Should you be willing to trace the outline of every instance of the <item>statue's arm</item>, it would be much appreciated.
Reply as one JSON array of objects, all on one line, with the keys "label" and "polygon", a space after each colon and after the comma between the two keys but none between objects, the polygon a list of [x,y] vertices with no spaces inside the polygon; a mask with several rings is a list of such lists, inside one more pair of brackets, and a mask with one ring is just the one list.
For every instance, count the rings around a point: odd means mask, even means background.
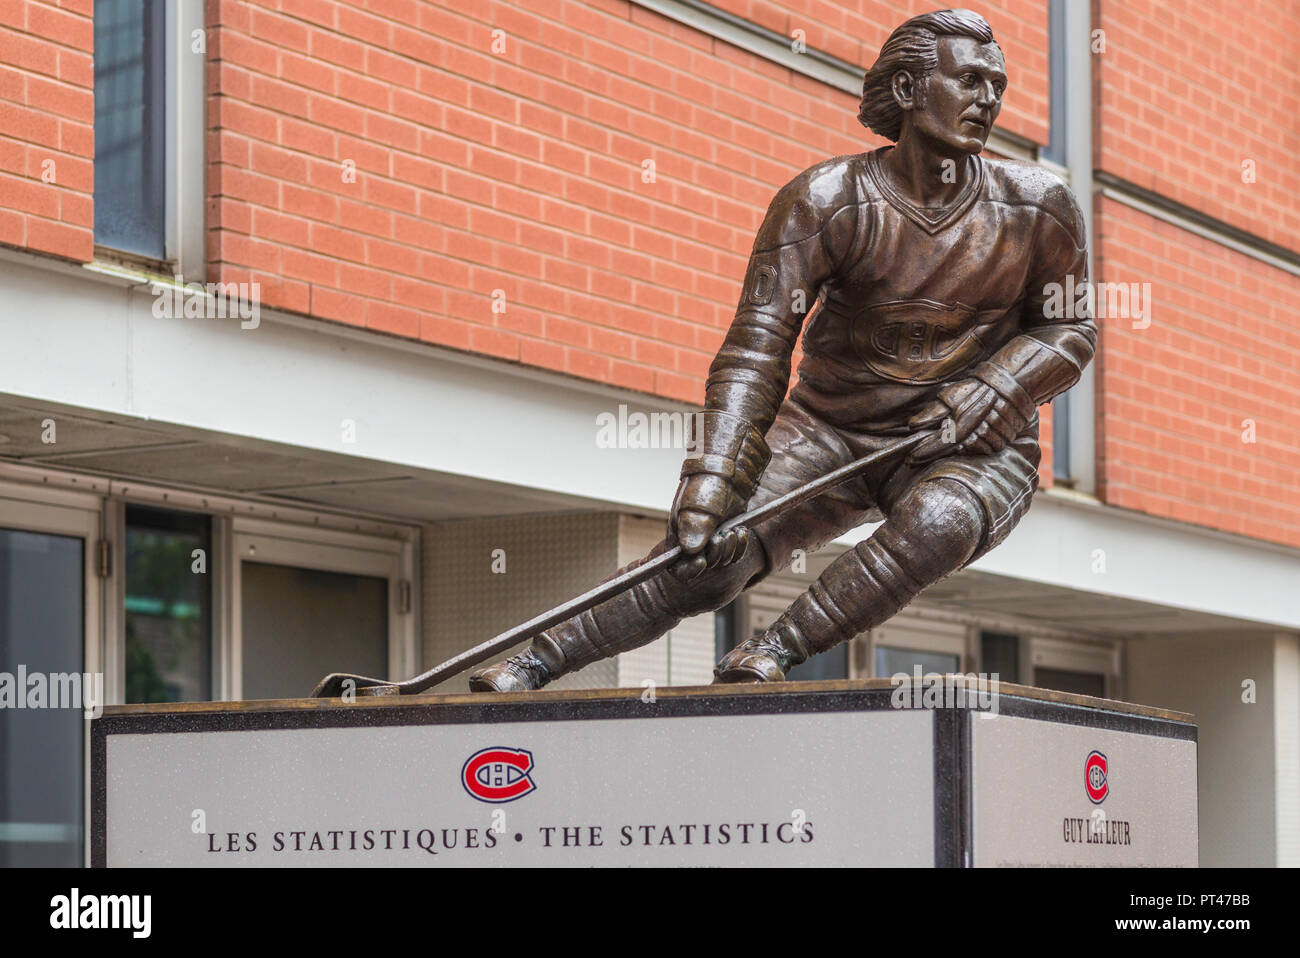
[{"label": "statue's arm", "polygon": [[672,510],[670,530],[688,553],[700,552],[720,522],[740,512],[756,488],[771,455],[764,438],[786,394],[790,378],[792,353],[805,317],[824,284],[838,266],[836,251],[851,234],[856,207],[843,199],[844,173],[835,167],[804,172],[776,194],[756,237],[734,319],[709,371],[703,412],[696,418],[697,430],[683,467],[682,479]]},{"label": "statue's arm", "polygon": [[1098,336],[1087,302],[1056,317],[1046,306],[1053,297],[1051,284],[1058,284],[1063,291],[1082,287],[1087,281],[1086,229],[1079,208],[1068,188],[1059,183],[1044,196],[1045,217],[1035,238],[1034,258],[1027,283],[1020,332],[970,372],[968,378],[942,388],[938,399],[910,421],[914,427],[932,426],[951,416],[955,428],[951,439],[941,434],[917,446],[910,458],[916,463],[955,451],[972,454],[994,454],[1015,439],[1032,419],[1036,409],[1075,384],[1094,355]]},{"label": "statue's arm", "polygon": [[1034,271],[1027,285],[1021,332],[977,368],[974,375],[1006,398],[1015,398],[1016,387],[1023,391],[1025,399],[1032,407],[1043,405],[1075,384],[1094,355],[1098,335],[1088,300],[1055,316],[1047,303],[1061,301],[1061,294],[1051,292],[1054,284],[1057,290],[1082,289],[1088,282],[1086,236],[1083,218],[1070,191],[1063,185],[1050,191],[1045,202],[1049,217],[1040,236]]}]

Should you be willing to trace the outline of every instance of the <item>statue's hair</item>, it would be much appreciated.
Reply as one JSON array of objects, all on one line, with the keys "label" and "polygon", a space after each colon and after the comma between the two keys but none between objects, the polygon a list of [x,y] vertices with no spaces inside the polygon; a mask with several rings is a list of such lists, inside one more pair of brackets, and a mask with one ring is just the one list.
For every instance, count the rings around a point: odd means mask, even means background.
[{"label": "statue's hair", "polygon": [[907,71],[918,85],[938,65],[937,40],[941,37],[968,37],[983,43],[995,42],[991,26],[981,15],[966,9],[947,9],[920,15],[910,19],[895,29],[883,46],[875,63],[866,73],[859,113],[860,123],[879,135],[896,143],[901,133],[903,111],[893,96],[892,79],[899,70]]}]

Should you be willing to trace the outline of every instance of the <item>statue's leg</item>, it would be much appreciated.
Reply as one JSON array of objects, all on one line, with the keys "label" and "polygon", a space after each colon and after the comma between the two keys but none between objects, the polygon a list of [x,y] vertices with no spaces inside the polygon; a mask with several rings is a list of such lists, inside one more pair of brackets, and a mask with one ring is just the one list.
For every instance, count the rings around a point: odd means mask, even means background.
[{"label": "statue's leg", "polygon": [[[500,663],[472,674],[469,687],[474,691],[519,691],[539,688],[563,674],[574,672],[601,659],[640,647],[670,631],[685,617],[721,608],[735,598],[752,578],[762,573],[765,562],[761,546],[752,536],[745,553],[736,562],[706,571],[690,584],[682,583],[667,570],[538,635],[526,650]],[[641,565],[670,548],[671,544],[665,539],[646,556],[615,572],[617,576]]]},{"label": "statue's leg", "polygon": [[932,583],[960,569],[1001,542],[1024,514],[1037,482],[1038,449],[1035,435],[1026,435],[996,455],[983,457],[956,457],[919,467],[901,466],[882,485],[879,498],[888,518],[873,535],[833,562],[763,635],[753,638],[725,655],[715,670],[716,682],[780,681],[797,664],[891,618]]},{"label": "statue's leg", "polygon": [[[643,646],[673,629],[684,617],[720,609],[773,568],[788,564],[793,547],[816,548],[843,531],[865,520],[864,490],[850,483],[819,498],[817,510],[807,504],[752,534],[746,552],[734,563],[707,570],[687,584],[666,571],[542,633],[521,653],[471,675],[470,688],[475,691],[516,691],[540,688],[557,677],[582,668],[601,659]],[[767,434],[774,455],[750,504],[751,508],[822,475],[849,460],[850,452],[836,436],[798,407],[787,403]],[[617,576],[659,555],[672,545],[665,539],[646,556],[616,572]],[[778,543],[770,560],[767,550]]]}]

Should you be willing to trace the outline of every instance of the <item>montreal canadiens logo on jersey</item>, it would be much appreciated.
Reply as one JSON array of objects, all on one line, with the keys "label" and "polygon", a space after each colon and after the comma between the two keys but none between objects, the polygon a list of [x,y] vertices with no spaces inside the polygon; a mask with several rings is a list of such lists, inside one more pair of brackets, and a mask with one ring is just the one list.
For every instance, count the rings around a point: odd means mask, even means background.
[{"label": "montreal canadiens logo on jersey", "polygon": [[1108,796],[1108,758],[1102,753],[1095,750],[1089,753],[1085,762],[1085,776],[1084,783],[1087,796],[1093,804],[1100,804]]},{"label": "montreal canadiens logo on jersey", "polygon": [[462,768],[461,783],[469,794],[480,801],[491,803],[503,803],[513,801],[535,790],[536,786],[531,777],[533,766],[533,755],[527,750],[496,746],[480,750],[469,757]]}]

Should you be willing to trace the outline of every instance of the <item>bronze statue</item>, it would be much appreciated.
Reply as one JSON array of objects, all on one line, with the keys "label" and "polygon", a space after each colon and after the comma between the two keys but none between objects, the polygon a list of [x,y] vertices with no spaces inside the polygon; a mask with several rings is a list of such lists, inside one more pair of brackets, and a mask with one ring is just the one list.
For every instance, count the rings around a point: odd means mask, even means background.
[{"label": "bronze statue", "polygon": [[[1066,289],[1088,289],[1085,223],[1070,189],[1040,166],[980,158],[1007,84],[1003,56],[985,19],[969,10],[945,10],[914,17],[893,31],[865,78],[858,119],[895,146],[825,161],[803,172],[778,192],[756,237],[735,319],[713,364],[664,542],[596,588],[402,683],[337,672],[319,682],[314,696],[415,694],[532,636],[527,650],[470,676],[471,690],[505,692],[540,688],[558,676],[655,640],[690,615],[718,609],[773,571],[866,521],[885,519],[872,536],[836,560],[766,631],[729,652],[715,667],[716,682],[777,682],[804,660],[891,618],[930,584],[966,566],[1001,542],[1029,508],[1040,460],[1037,408],[1077,382],[1097,343],[1085,296],[1066,317],[1044,307]],[[799,382],[787,396],[793,347],[813,302],[818,307],[804,333]]]},{"label": "bronze statue", "polygon": [[[856,525],[885,517],[874,535],[834,561],[766,632],[729,652],[715,667],[716,682],[777,682],[801,662],[891,618],[930,584],[972,562],[1003,540],[1027,510],[1038,481],[1038,407],[1075,384],[1094,352],[1097,332],[1091,318],[1049,319],[1043,307],[1053,284],[1086,283],[1085,224],[1071,191],[1049,172],[1034,165],[980,158],[1007,84],[1002,53],[986,20],[969,10],[946,10],[915,17],[894,30],[865,78],[859,120],[896,146],[825,161],[803,172],[777,193],[757,234],[737,312],[707,380],[699,454],[686,458],[665,541],[624,572],[679,544],[686,555],[666,571],[539,634],[524,652],[471,675],[476,692],[539,689],[557,676],[655,640],[687,616],[718,609],[791,559],[795,549],[813,551]],[[910,434],[942,423],[946,429],[912,447],[908,457],[887,459],[841,486],[752,528],[717,530],[727,519]],[[819,304],[806,330],[798,383],[787,397],[791,355],[805,317],[802,302]]]}]

